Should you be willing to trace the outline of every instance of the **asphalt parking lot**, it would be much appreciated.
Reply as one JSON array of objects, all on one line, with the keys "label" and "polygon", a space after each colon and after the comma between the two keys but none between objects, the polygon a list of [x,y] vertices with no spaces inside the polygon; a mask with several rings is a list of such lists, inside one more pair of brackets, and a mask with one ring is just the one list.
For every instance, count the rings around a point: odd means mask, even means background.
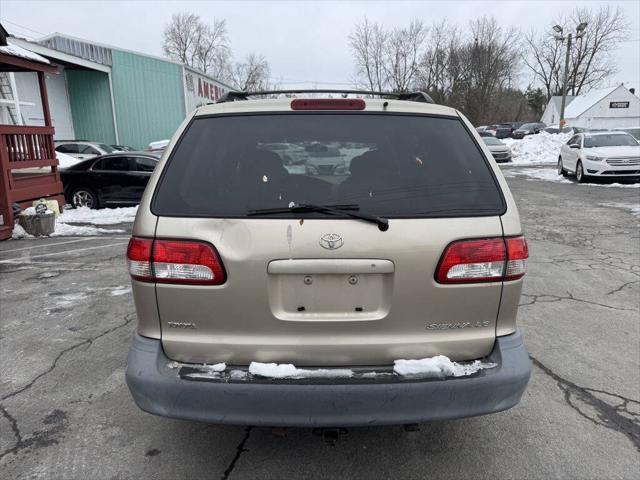
[{"label": "asphalt parking lot", "polygon": [[419,432],[404,432],[401,427],[354,428],[334,446],[326,445],[308,429],[279,430],[210,425],[155,417],[137,410],[123,381],[126,356],[136,317],[123,258],[128,236],[117,234],[94,237],[67,237],[0,242],[0,478],[62,478],[66,479],[185,478],[229,479],[252,478],[637,478],[640,470],[640,219],[629,210],[640,205],[640,189],[554,183],[515,176],[508,177],[532,252],[518,319],[534,364],[532,379],[520,405],[509,411],[488,416],[422,425]]}]

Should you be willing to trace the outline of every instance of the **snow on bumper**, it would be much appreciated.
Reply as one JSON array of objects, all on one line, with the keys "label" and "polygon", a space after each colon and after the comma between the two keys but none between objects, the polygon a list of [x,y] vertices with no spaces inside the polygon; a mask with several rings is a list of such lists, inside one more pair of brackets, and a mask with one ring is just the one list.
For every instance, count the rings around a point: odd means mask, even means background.
[{"label": "snow on bumper", "polygon": [[373,375],[367,371],[354,378],[263,379],[245,375],[222,375],[218,378],[181,375],[181,370],[169,367],[170,362],[164,354],[159,340],[135,336],[129,353],[126,380],[136,404],[144,411],[163,416],[214,423],[265,426],[293,426],[308,427],[374,425],[415,423],[480,415],[506,410],[519,402],[529,380],[531,364],[520,333],[498,338],[492,352],[485,360],[498,364],[495,368],[483,370],[472,376],[444,378],[410,378],[393,375]]}]

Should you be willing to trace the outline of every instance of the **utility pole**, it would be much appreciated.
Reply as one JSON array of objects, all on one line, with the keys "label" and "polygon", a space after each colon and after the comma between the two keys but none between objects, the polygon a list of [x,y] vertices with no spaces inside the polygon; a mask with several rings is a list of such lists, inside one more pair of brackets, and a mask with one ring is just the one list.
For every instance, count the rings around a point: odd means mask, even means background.
[{"label": "utility pole", "polygon": [[[568,84],[568,77],[569,63],[572,40],[572,33],[570,33],[565,37],[562,36],[563,29],[560,25],[556,25],[552,28],[561,36],[555,38],[562,42],[567,41],[563,80],[561,106],[559,126],[561,132],[566,122],[564,117],[565,113],[566,99]],[[576,39],[584,37],[586,27],[589,25],[585,22],[581,22],[576,28]]]},{"label": "utility pole", "polygon": [[567,45],[566,52],[564,69],[563,84],[561,106],[560,118],[559,125],[561,131],[564,126],[565,122],[564,117],[565,113],[566,97],[567,93],[568,73],[570,53],[571,47],[572,37],[572,33],[569,33],[567,37]]}]

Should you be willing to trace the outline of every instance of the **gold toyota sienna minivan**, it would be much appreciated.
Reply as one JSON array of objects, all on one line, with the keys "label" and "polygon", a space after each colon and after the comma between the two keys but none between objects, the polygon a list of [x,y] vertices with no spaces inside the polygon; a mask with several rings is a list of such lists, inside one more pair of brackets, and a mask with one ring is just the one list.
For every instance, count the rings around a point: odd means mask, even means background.
[{"label": "gold toyota sienna minivan", "polygon": [[416,423],[503,411],[518,404],[530,377],[530,360],[515,322],[528,252],[514,201],[495,160],[468,120],[457,110],[434,104],[426,94],[327,93],[279,92],[269,94],[229,93],[218,102],[198,109],[179,127],[149,182],[138,211],[127,255],[139,325],[129,352],[126,379],[135,402],[142,410],[163,416],[225,424],[325,427]]}]

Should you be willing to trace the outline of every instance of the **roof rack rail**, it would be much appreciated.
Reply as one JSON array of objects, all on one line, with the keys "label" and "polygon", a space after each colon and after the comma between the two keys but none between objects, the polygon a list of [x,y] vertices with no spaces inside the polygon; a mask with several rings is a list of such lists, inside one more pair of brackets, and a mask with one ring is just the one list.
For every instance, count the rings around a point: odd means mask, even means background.
[{"label": "roof rack rail", "polygon": [[385,98],[426,103],[435,103],[431,97],[427,93],[419,91],[411,92],[389,92],[358,90],[339,90],[331,89],[327,90],[321,89],[304,89],[302,90],[286,90],[248,91],[229,91],[219,98],[216,103],[224,103],[245,100],[249,100],[249,97],[257,96],[278,95],[289,95],[313,93],[324,93],[346,95],[352,94],[378,96]]}]

